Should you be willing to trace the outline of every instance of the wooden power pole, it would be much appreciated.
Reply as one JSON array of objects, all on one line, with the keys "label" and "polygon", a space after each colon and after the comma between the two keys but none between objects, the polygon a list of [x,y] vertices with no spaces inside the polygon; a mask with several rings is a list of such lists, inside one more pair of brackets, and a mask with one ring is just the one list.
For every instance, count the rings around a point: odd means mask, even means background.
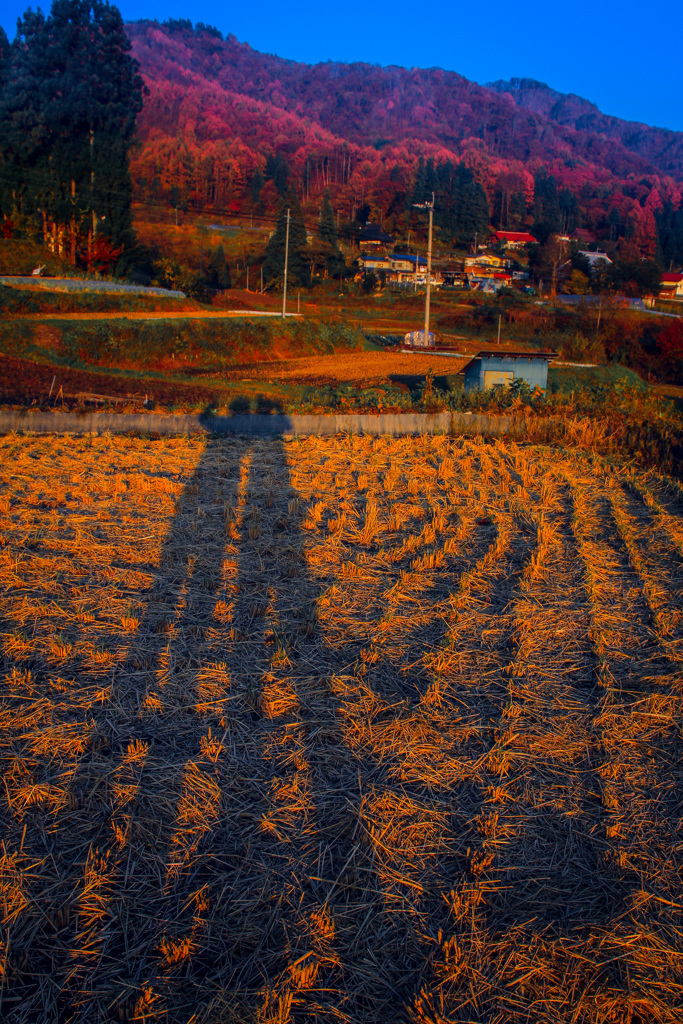
[{"label": "wooden power pole", "polygon": [[286,234],[285,261],[284,266],[283,304],[282,307],[282,318],[286,318],[286,306],[287,286],[288,264],[289,229],[290,227],[290,208],[287,209]]}]

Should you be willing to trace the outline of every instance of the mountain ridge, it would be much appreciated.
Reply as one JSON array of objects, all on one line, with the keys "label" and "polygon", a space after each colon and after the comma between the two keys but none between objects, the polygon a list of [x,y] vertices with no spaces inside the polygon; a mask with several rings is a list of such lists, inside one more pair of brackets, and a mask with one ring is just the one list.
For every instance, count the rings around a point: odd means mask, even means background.
[{"label": "mountain ridge", "polygon": [[[603,114],[595,104],[575,94],[564,94],[532,79],[514,79],[480,85],[453,71],[333,61],[308,64],[256,50],[230,35],[223,39],[202,32],[194,33],[196,58],[188,68],[216,81],[224,89],[262,99],[270,86],[274,105],[303,114],[300,105],[306,103],[306,115],[326,129],[362,145],[389,133],[389,141],[401,142],[407,137],[451,145],[484,130],[500,155],[525,160],[533,156],[530,143],[540,141],[542,149],[548,146],[547,129],[555,129],[560,144],[577,150],[576,155],[584,159],[600,158],[613,173],[665,173],[683,182],[683,133],[619,119]],[[145,21],[127,25],[133,48],[145,72],[159,69],[149,53],[137,53],[142,27],[164,31],[157,23]],[[428,113],[427,124],[414,124],[408,137],[406,87],[425,104],[414,103],[418,118]],[[515,116],[520,109],[534,116],[533,129],[515,140]],[[334,81],[337,91],[332,104],[318,85]],[[569,100],[582,106],[583,125],[568,109]],[[530,103],[530,93],[552,97],[551,103]],[[167,39],[175,41],[183,37],[186,31],[166,33]],[[609,153],[603,144],[605,136],[619,147]],[[530,83],[531,89],[509,89],[513,83]],[[458,95],[457,110],[448,91]],[[254,75],[254,62],[261,63],[260,73]],[[224,58],[219,68],[215,57],[222,53]],[[368,103],[368,92],[373,94],[373,102]]]},{"label": "mountain ridge", "polygon": [[[540,210],[535,182],[539,174],[548,175],[550,191],[565,197],[561,215],[550,192],[543,202],[564,231],[581,225],[612,242],[633,240],[634,252],[652,256],[657,245],[657,218],[663,209],[679,210],[683,183],[683,134],[608,117],[588,100],[559,92],[528,78],[482,86],[453,71],[330,61],[311,65],[259,51],[204,25],[193,28],[189,21],[165,23],[143,21],[127,24],[126,29],[150,93],[138,121],[138,140],[131,164],[139,198],[179,200],[200,209],[277,211],[280,196],[266,168],[269,158],[282,159],[305,207],[313,214],[323,189],[330,187],[338,215],[352,221],[360,208],[374,220],[408,228],[408,211],[425,162],[428,180],[440,167],[453,184],[453,165],[465,165],[485,191],[494,225],[511,229],[549,218]],[[254,180],[265,173],[257,189]]]},{"label": "mountain ridge", "polygon": [[[573,92],[565,93],[533,78],[512,78],[486,83],[485,87],[501,94],[510,96],[517,105],[577,130],[594,132],[619,141],[629,150],[648,157],[660,171],[678,176],[683,165],[683,132],[605,114],[594,102]],[[652,148],[655,142],[657,159],[653,159]],[[674,154],[663,155],[667,149],[673,150]]]}]

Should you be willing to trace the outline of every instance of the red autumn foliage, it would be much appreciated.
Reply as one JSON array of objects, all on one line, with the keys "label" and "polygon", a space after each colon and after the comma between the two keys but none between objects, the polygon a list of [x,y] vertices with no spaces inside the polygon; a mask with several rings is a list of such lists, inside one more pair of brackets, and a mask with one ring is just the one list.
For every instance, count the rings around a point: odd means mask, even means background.
[{"label": "red autumn foliage", "polygon": [[[260,53],[230,37],[223,40],[208,32],[185,29],[171,31],[151,21],[126,26],[150,92],[138,122],[138,145],[131,162],[138,199],[168,204],[172,193],[196,210],[245,211],[255,207],[250,185],[255,170],[264,171],[268,154],[281,153],[310,213],[317,209],[321,192],[330,186],[336,211],[345,219],[366,203],[371,217],[394,227],[404,212],[406,195],[413,185],[418,157],[465,162],[485,188],[493,212],[498,194],[522,193],[531,205],[535,172],[542,166],[577,198],[580,222],[603,239],[610,238],[615,222],[629,225],[621,240],[640,255],[653,256],[656,243],[655,213],[665,202],[679,208],[683,175],[683,135],[608,118],[580,97],[562,97],[538,83],[523,89],[499,82],[495,88],[482,87],[452,72],[329,62],[311,66]],[[257,212],[274,213],[279,197],[270,182],[256,204]],[[534,217],[529,208],[527,226]]]}]

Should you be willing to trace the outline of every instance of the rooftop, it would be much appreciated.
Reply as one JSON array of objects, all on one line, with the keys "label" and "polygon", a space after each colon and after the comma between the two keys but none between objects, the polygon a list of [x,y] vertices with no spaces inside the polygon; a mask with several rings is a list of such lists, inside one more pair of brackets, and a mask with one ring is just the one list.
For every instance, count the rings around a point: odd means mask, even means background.
[{"label": "rooftop", "polygon": [[423,257],[412,254],[408,254],[398,253],[395,252],[390,254],[389,258],[399,260],[406,260],[414,263],[417,258],[418,265],[422,264],[427,265],[427,260]]},{"label": "rooftop", "polygon": [[536,238],[528,232],[500,231],[496,231],[494,236],[498,239],[513,242],[537,242]]},{"label": "rooftop", "polygon": [[485,350],[481,350],[475,355],[470,358],[460,369],[457,373],[463,373],[478,361],[484,358],[496,358],[523,359],[547,361],[556,358],[558,353],[552,350],[541,351],[537,350],[505,350],[501,348],[492,348]]},{"label": "rooftop", "polygon": [[391,243],[394,239],[385,232],[381,226],[376,224],[368,223],[359,236],[359,242],[368,242]]}]

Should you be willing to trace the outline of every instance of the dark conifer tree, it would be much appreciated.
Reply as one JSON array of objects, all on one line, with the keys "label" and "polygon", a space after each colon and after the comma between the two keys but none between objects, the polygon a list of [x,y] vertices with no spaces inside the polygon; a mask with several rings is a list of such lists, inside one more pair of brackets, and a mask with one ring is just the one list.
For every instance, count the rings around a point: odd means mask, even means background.
[{"label": "dark conifer tree", "polygon": [[523,225],[527,212],[526,197],[523,191],[516,191],[510,197],[508,207],[508,214],[507,225],[510,229],[515,230],[520,229]]},{"label": "dark conifer tree", "polygon": [[254,172],[251,180],[250,189],[250,194],[252,206],[257,207],[261,207],[260,194],[265,184],[265,178],[258,167]]},{"label": "dark conifer tree", "polygon": [[231,287],[231,278],[222,243],[220,243],[215,251],[211,255],[207,277],[207,283],[209,287],[223,290]]},{"label": "dark conifer tree", "polygon": [[535,175],[534,190],[534,219],[533,234],[543,245],[551,233],[560,232],[562,225],[562,216],[556,179],[552,174],[548,175],[544,168],[540,168]]},{"label": "dark conifer tree", "polygon": [[333,209],[332,210],[331,199],[329,188],[326,188],[324,193],[319,222],[318,227],[318,236],[320,241],[333,247],[337,247],[337,232]]},{"label": "dark conifer tree", "polygon": [[657,252],[660,263],[667,271],[672,267],[677,269],[683,264],[683,206],[674,211],[672,203],[669,199],[655,214],[655,218],[657,226],[658,242]]},{"label": "dark conifer tree", "polygon": [[329,188],[325,189],[318,228],[318,238],[325,248],[325,268],[329,276],[335,277],[344,273],[346,266],[343,256],[339,249],[337,231]]},{"label": "dark conifer tree", "polygon": [[459,242],[469,245],[473,243],[477,236],[480,240],[485,236],[490,220],[490,214],[488,200],[482,185],[475,179],[473,173],[463,162],[456,167],[452,204],[452,225],[454,236]]},{"label": "dark conifer tree", "polygon": [[[144,90],[137,63],[129,55],[130,46],[118,9],[104,0],[54,0],[49,18],[29,9],[17,25],[17,35],[10,48],[9,72],[0,96],[0,167],[3,179],[14,178],[11,199],[18,219],[35,230],[38,226],[54,245],[73,257],[77,235],[86,236],[89,249],[97,236],[115,249],[133,244],[130,209],[132,190],[128,165],[128,155]],[[9,201],[6,188],[0,195],[3,213]]]},{"label": "dark conifer tree", "polygon": [[0,26],[0,90],[4,87],[7,77],[9,69],[10,51],[10,45],[4,29]]},{"label": "dark conifer tree", "polygon": [[290,189],[282,203],[275,232],[271,237],[266,247],[263,264],[264,281],[268,284],[282,282],[284,277],[285,250],[287,217],[287,208],[290,212],[288,274],[288,282],[306,287],[310,284],[310,266],[307,248],[306,230],[302,211],[297,195]]},{"label": "dark conifer tree", "polygon": [[427,199],[432,197],[427,195],[427,175],[424,157],[420,156],[417,169],[415,182],[411,202],[413,204],[419,204],[424,203]]},{"label": "dark conifer tree", "polygon": [[425,177],[424,188],[426,195],[426,200],[431,201],[432,195],[437,191],[439,182],[435,167],[434,158],[430,157],[427,162],[425,168]]}]

